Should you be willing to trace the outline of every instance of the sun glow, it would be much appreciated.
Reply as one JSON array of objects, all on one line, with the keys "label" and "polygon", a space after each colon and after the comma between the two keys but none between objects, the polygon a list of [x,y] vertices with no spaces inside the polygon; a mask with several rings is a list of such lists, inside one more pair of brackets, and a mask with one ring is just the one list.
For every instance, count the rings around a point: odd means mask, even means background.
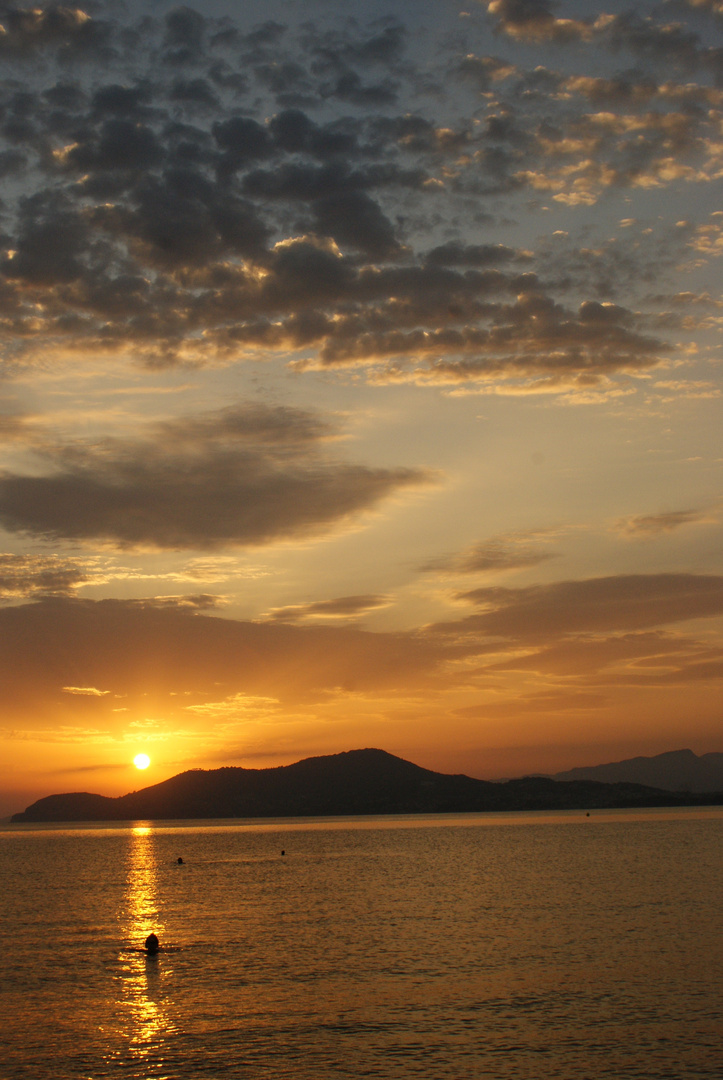
[{"label": "sun glow", "polygon": [[150,764],[151,759],[148,755],[144,753],[140,753],[134,757],[133,762],[136,767],[141,770],[147,769]]}]

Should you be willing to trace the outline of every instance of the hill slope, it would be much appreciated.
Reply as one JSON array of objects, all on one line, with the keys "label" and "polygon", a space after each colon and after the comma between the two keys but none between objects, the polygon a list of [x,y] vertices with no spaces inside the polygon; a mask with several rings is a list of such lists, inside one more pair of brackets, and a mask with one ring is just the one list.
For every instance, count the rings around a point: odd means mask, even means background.
[{"label": "hill slope", "polygon": [[150,820],[318,816],[590,808],[680,805],[690,802],[692,798],[633,784],[608,784],[589,781],[560,782],[545,777],[531,777],[499,783],[429,771],[379,749],[365,749],[303,760],[288,766],[260,770],[237,768],[189,771],[142,790],[116,798],[86,793],[58,794],[43,798],[12,818],[12,822],[33,822],[105,820]]},{"label": "hill slope", "polygon": [[664,753],[651,757],[639,757],[602,765],[578,768],[555,774],[552,778],[559,781],[591,780],[607,783],[623,782],[641,784],[672,791],[699,792],[723,791],[723,753],[710,753],[698,756],[688,749]]}]

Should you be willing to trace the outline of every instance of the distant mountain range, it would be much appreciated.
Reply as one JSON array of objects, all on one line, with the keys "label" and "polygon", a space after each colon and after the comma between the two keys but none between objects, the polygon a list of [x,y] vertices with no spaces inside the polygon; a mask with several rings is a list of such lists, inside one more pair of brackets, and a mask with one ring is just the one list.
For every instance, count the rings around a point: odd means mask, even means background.
[{"label": "distant mountain range", "polygon": [[683,749],[649,757],[638,757],[608,764],[578,768],[554,774],[553,779],[559,781],[572,781],[589,780],[607,783],[628,783],[641,784],[672,791],[702,793],[723,790],[723,753],[710,753],[698,756],[689,749]]},{"label": "distant mountain range", "polygon": [[626,782],[600,782],[596,779],[563,779],[536,776],[496,783],[458,775],[448,775],[427,770],[379,749],[365,749],[302,760],[292,765],[260,770],[231,767],[214,770],[191,770],[144,789],[114,799],[91,793],[56,794],[41,799],[10,819],[14,822],[100,821],[323,816],[414,813],[588,809],[623,807],[669,806],[723,802],[723,795],[689,795]]}]

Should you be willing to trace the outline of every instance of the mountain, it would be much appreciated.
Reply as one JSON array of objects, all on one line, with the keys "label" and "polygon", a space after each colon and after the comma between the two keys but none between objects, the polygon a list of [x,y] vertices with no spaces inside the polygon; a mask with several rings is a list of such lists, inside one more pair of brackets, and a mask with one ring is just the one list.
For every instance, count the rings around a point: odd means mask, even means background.
[{"label": "mountain", "polygon": [[591,780],[606,783],[635,783],[672,791],[701,793],[715,791],[723,791],[723,753],[710,753],[699,756],[688,749],[664,753],[651,757],[639,757],[597,766],[577,768],[555,774],[552,779],[559,781]]},{"label": "mountain", "polygon": [[322,757],[309,758],[287,766],[260,770],[231,767],[214,770],[191,770],[147,788],[114,799],[90,793],[57,794],[41,799],[10,819],[15,822],[146,820],[320,816],[379,814],[575,809],[677,805],[723,800],[723,795],[697,798],[625,782],[610,784],[587,780],[560,781],[538,776],[498,783],[429,771],[379,749],[363,749]]}]

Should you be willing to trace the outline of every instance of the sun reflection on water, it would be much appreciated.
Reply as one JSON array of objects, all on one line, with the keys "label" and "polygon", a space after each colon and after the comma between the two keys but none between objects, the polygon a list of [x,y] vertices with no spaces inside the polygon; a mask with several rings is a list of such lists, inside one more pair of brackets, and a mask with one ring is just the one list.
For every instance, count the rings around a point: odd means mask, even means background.
[{"label": "sun reflection on water", "polygon": [[152,827],[136,826],[131,831],[130,863],[128,872],[125,904],[126,928],[131,944],[140,939],[141,944],[150,932],[154,931],[162,938],[163,927],[160,922],[160,914],[158,900],[158,872]]},{"label": "sun reflection on water", "polygon": [[122,1061],[127,1068],[129,1056],[134,1064],[142,1068],[144,1077],[162,1075],[163,1046],[167,1038],[176,1028],[170,1013],[170,988],[174,974],[173,951],[151,955],[145,952],[143,946],[148,933],[155,932],[163,945],[167,941],[159,892],[159,869],[153,827],[138,825],[130,831],[127,881],[122,905],[118,915],[123,946],[121,950],[117,997],[118,1034],[122,1045],[110,1056],[116,1065]]}]

